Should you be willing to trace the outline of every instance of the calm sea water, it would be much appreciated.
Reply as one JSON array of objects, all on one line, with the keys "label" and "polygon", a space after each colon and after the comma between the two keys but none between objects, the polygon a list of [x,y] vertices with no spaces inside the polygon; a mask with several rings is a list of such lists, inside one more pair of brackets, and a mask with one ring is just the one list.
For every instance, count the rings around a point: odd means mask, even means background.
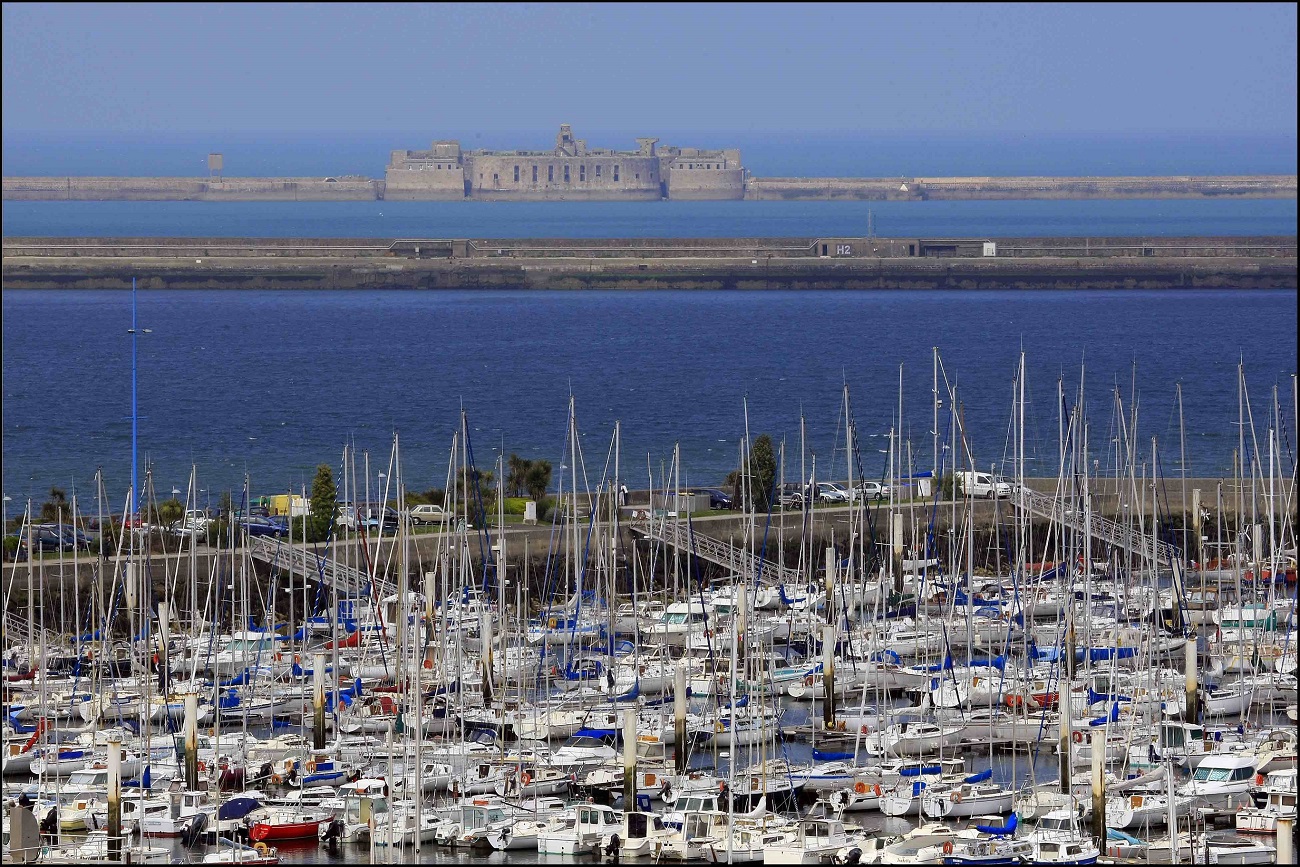
[{"label": "calm sea water", "polygon": [[[604,471],[615,420],[622,422],[622,476],[635,488],[657,481],[680,441],[685,484],[717,483],[736,463],[747,403],[750,434],[769,433],[786,444],[787,479],[799,476],[801,412],[819,478],[844,476],[842,384],[849,384],[865,473],[883,475],[888,430],[895,420],[901,364],[905,402],[902,427],[920,468],[930,467],[932,347],[939,347],[947,379],[956,383],[974,456],[981,466],[1008,458],[1012,381],[1020,348],[1027,352],[1030,473],[1055,474],[1057,380],[1071,396],[1085,365],[1092,438],[1101,470],[1113,465],[1113,391],[1139,397],[1138,452],[1149,455],[1151,436],[1159,437],[1161,472],[1177,479],[1179,435],[1174,386],[1183,383],[1190,474],[1227,475],[1237,438],[1237,361],[1243,359],[1262,445],[1272,387],[1279,387],[1287,418],[1296,363],[1295,292],[765,292],[241,292],[141,292],[139,356],[140,458],[153,461],[157,490],[184,489],[193,462],[203,490],[237,489],[247,471],[258,494],[308,485],[317,463],[337,464],[345,439],[370,452],[372,477],[387,468],[393,430],[400,431],[406,481],[412,489],[443,485],[450,442],[465,408],[477,465],[492,465],[499,450],[562,462],[569,393],[575,396],[585,470],[594,487]],[[119,503],[130,479],[130,296],[121,292],[3,292],[3,486],[14,502],[74,483],[85,496],[97,466]]]},{"label": "calm sea water", "polygon": [[211,236],[220,237],[450,237],[467,238],[562,237],[764,237],[865,236],[870,220],[881,237],[935,237],[1295,235],[1297,230],[1297,200],[1110,200],[1104,201],[760,202],[544,203],[464,202],[4,202],[4,236],[141,237]]}]

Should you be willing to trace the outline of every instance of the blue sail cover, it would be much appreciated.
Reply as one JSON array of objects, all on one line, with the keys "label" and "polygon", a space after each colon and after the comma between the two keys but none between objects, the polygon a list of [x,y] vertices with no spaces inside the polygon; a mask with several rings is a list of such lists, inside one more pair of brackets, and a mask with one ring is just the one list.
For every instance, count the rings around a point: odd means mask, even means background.
[{"label": "blue sail cover", "polygon": [[235,797],[221,804],[216,814],[219,820],[235,820],[243,818],[254,810],[259,809],[262,805],[257,799],[249,797]]},{"label": "blue sail cover", "polygon": [[980,783],[992,778],[992,769],[990,768],[965,778],[964,782],[969,784]]},{"label": "blue sail cover", "polygon": [[983,833],[1000,836],[1014,834],[1018,825],[1018,818],[1017,814],[1013,812],[1004,826],[995,826],[977,825],[976,830]]},{"label": "blue sail cover", "polygon": [[941,773],[941,766],[937,765],[923,765],[925,766],[905,767],[899,769],[899,776],[904,777],[918,777],[924,775],[935,775]]},{"label": "blue sail cover", "polygon": [[854,759],[856,753],[852,752],[844,752],[824,751],[814,748],[812,752],[814,759],[821,761],[845,761]]}]

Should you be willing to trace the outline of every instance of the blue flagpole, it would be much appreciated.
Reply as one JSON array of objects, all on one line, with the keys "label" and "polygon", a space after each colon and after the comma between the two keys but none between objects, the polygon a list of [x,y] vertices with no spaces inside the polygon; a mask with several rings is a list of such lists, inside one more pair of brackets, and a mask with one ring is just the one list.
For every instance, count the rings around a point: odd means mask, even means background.
[{"label": "blue flagpole", "polygon": [[132,323],[131,327],[132,343],[132,451],[131,474],[131,507],[134,516],[139,513],[137,498],[138,483],[137,470],[138,465],[137,450],[138,419],[137,392],[137,341],[138,335],[136,309],[136,278],[132,279]]}]

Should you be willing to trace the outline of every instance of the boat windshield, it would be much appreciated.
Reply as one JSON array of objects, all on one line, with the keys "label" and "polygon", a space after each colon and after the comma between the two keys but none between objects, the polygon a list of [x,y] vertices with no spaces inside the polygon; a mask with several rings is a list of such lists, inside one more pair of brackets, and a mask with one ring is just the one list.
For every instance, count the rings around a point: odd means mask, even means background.
[{"label": "boat windshield", "polygon": [[1231,769],[1200,766],[1195,772],[1193,779],[1199,781],[1220,782],[1229,780],[1231,776]]}]

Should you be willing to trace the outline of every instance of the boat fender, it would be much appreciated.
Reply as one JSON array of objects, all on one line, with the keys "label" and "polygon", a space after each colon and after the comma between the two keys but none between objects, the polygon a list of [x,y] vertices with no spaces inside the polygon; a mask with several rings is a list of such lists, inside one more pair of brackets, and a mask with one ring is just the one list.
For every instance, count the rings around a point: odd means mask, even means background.
[{"label": "boat fender", "polygon": [[954,847],[953,843],[950,839],[949,841],[945,841],[942,848],[945,855],[950,855],[954,852]]},{"label": "boat fender", "polygon": [[1265,781],[1265,777],[1263,773],[1258,773],[1255,778],[1255,786],[1262,786]]}]

